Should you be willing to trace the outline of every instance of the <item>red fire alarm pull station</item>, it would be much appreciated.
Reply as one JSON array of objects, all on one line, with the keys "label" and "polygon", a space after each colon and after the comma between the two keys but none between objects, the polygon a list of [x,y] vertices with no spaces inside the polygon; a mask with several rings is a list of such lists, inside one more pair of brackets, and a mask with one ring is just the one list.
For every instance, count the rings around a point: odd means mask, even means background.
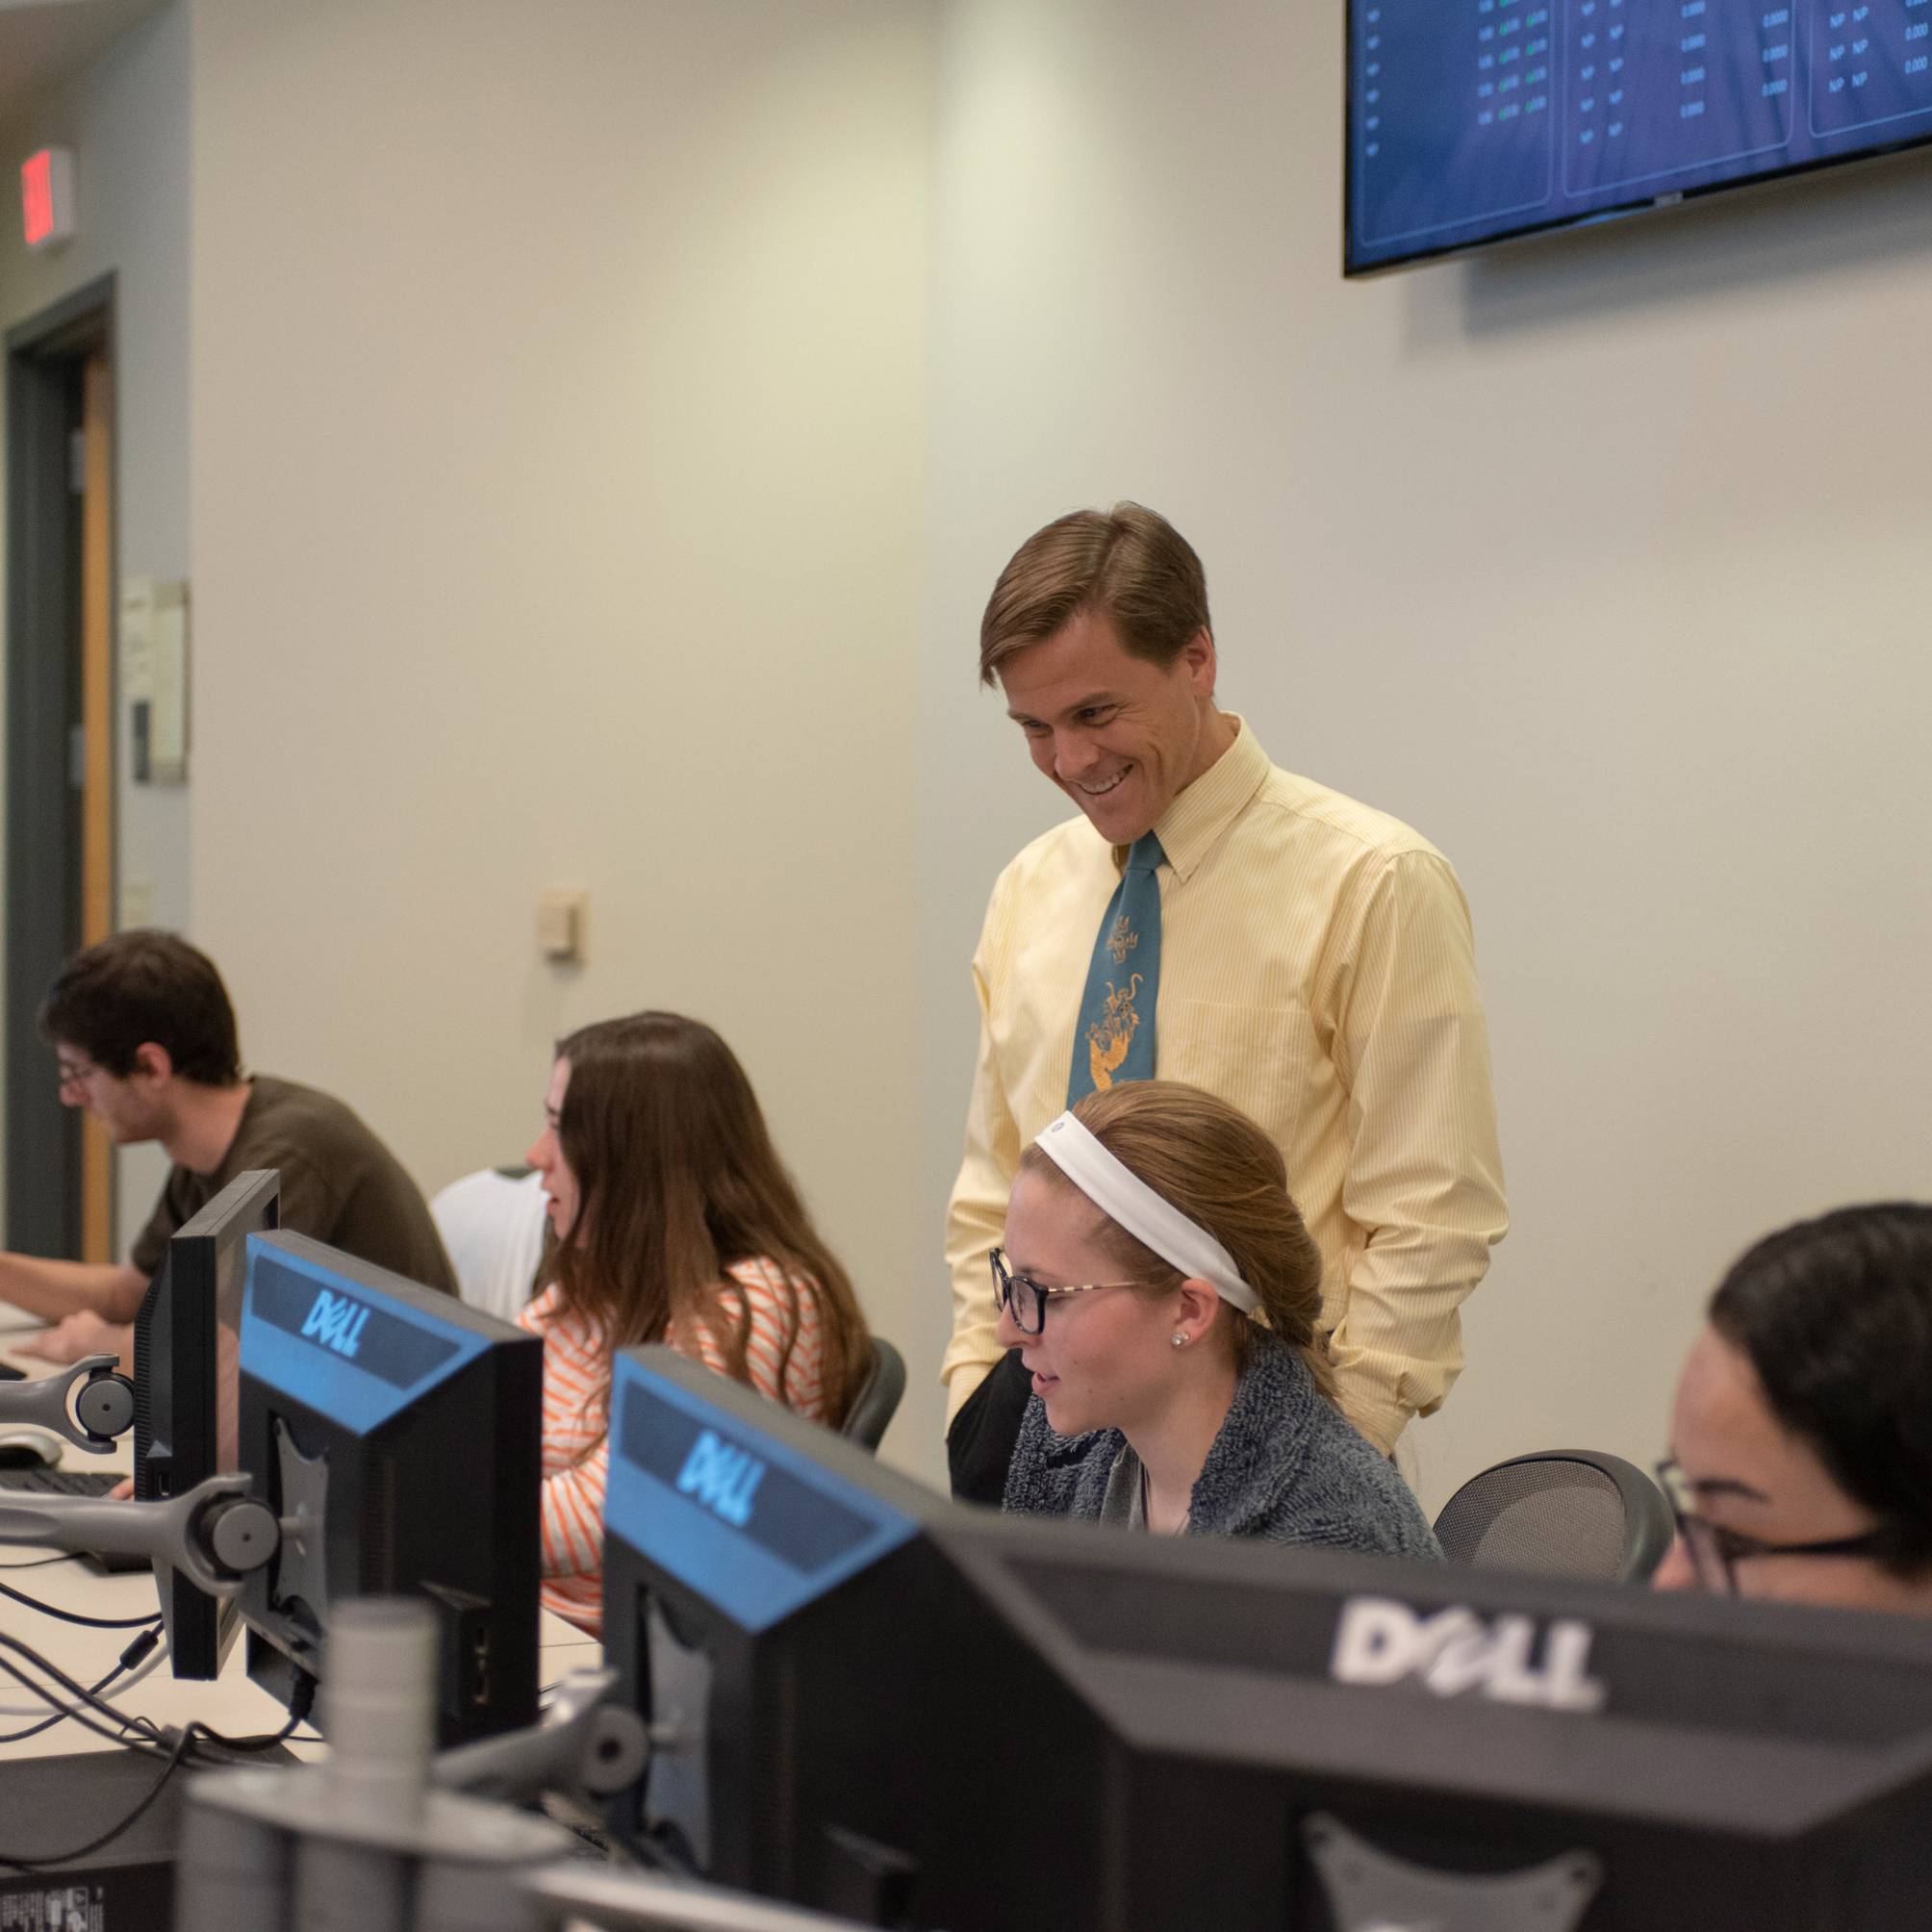
[{"label": "red fire alarm pull station", "polygon": [[75,231],[73,154],[70,150],[45,147],[29,157],[21,168],[23,231],[26,246],[33,251],[53,246],[71,238]]}]

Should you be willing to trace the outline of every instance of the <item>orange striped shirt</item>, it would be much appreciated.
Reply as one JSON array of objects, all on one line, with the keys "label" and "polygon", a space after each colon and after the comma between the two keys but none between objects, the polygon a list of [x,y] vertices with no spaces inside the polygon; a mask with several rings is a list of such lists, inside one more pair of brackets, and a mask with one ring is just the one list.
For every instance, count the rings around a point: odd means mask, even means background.
[{"label": "orange striped shirt", "polygon": [[[601,1636],[603,1515],[607,1472],[606,1430],[610,1375],[601,1334],[592,1323],[562,1310],[559,1287],[552,1284],[517,1316],[520,1325],[544,1340],[543,1490],[541,1518],[542,1599],[546,1608],[596,1636]],[[746,1361],[752,1387],[813,1421],[826,1419],[821,1382],[821,1326],[818,1299],[809,1291],[799,1292],[799,1333],[779,1382],[788,1316],[784,1276],[770,1260],[757,1258],[728,1269],[729,1280],[744,1295],[750,1314]],[[723,1374],[726,1356],[705,1325],[689,1319],[673,1325],[668,1345]],[[726,1320],[735,1324],[737,1296],[719,1286],[718,1295]]]}]

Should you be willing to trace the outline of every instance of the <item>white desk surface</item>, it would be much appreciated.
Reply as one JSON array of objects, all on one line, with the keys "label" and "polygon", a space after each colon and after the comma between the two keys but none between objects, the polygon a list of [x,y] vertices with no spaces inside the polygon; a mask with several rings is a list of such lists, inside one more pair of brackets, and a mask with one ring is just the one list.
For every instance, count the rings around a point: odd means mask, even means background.
[{"label": "white desk surface", "polygon": [[[111,1686],[101,1694],[119,1708],[165,1726],[197,1719],[229,1736],[278,1732],[288,1719],[285,1708],[245,1676],[245,1637],[237,1637],[218,1681],[176,1681],[165,1663],[124,1693]],[[29,1568],[0,1567],[0,1581],[56,1607],[103,1617],[137,1617],[156,1613],[159,1603],[151,1571],[100,1576],[75,1557]],[[91,1629],[61,1621],[0,1596],[0,1629],[29,1644],[73,1677],[89,1686],[107,1674],[137,1631]],[[602,1647],[571,1623],[540,1610],[540,1684],[546,1690],[571,1671],[599,1666]],[[0,1745],[0,1761],[119,1747],[75,1723],[64,1720],[30,1740]],[[67,1445],[63,1465],[130,1471],[132,1430],[107,1455],[90,1455]],[[38,1323],[18,1322],[0,1328],[0,1358],[33,1375],[51,1372],[51,1365],[12,1352],[8,1344]],[[4,1671],[0,1671],[0,1704],[26,1709],[37,1697]],[[34,1562],[52,1553],[44,1548],[0,1543],[0,1565]],[[0,1716],[0,1736],[23,1728],[35,1718]],[[18,1313],[0,1305],[0,1318]]]}]

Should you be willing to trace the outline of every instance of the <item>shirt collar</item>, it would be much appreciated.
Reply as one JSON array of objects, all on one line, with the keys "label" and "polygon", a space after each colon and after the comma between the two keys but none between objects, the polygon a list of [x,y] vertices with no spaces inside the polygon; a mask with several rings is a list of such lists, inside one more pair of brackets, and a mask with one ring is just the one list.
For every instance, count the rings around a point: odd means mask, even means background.
[{"label": "shirt collar", "polygon": [[[1271,769],[1270,760],[1243,721],[1234,715],[1235,740],[1207,771],[1182,790],[1154,826],[1167,863],[1178,878],[1184,882],[1261,788]],[[1115,866],[1124,866],[1127,847],[1115,847]]]}]

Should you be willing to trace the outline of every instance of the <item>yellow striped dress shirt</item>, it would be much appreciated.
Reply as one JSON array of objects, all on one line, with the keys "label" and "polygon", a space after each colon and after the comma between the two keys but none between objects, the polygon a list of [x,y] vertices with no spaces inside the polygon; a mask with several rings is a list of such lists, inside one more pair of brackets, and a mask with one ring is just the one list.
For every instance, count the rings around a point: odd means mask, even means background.
[{"label": "yellow striped dress shirt", "polygon": [[[1459,1309],[1508,1228],[1485,1022],[1479,1002],[1468,908],[1449,862],[1402,823],[1275,766],[1243,724],[1233,746],[1178,797],[1155,827],[1164,850],[1157,1075],[1206,1087],[1254,1117],[1282,1150],[1293,1193],[1324,1260],[1324,1312],[1343,1410],[1369,1440],[1389,1450],[1411,1415],[1436,1410],[1462,1366]],[[1018,1155],[1064,1107],[1078,1010],[1099,923],[1117,884],[1124,856],[1079,817],[1029,844],[996,881],[973,964],[982,1021],[964,1157],[949,1207],[947,1255],[953,1282],[953,1334],[943,1362],[950,1419],[1000,1356],[986,1253],[1000,1238]]]}]

